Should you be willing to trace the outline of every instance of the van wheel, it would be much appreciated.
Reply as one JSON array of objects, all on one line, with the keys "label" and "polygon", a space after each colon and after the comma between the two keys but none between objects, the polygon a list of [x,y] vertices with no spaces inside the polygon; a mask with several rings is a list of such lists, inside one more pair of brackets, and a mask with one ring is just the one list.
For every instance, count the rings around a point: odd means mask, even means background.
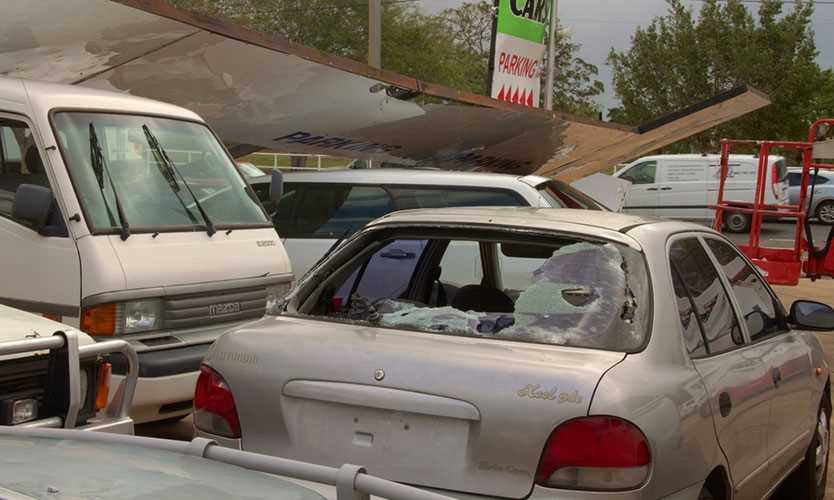
[{"label": "van wheel", "polygon": [[824,404],[819,411],[814,435],[810,445],[806,452],[803,463],[788,477],[783,485],[782,490],[791,494],[788,498],[806,500],[820,500],[824,497],[826,488],[829,450],[830,409]]},{"label": "van wheel", "polygon": [[724,225],[727,231],[733,233],[739,233],[748,232],[751,226],[751,216],[748,214],[734,212],[725,214],[724,219]]},{"label": "van wheel", "polygon": [[816,215],[820,221],[826,224],[834,224],[834,200],[829,200],[821,203],[817,208]]}]

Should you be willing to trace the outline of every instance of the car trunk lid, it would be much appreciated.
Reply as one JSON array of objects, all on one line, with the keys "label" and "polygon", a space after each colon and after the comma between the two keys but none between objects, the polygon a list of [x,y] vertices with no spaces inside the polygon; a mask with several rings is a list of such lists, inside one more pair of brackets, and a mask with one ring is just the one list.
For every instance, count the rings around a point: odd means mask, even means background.
[{"label": "car trunk lid", "polygon": [[[553,428],[567,420],[587,414],[595,386],[605,371],[623,359],[625,354],[605,351],[441,335],[284,317],[266,319],[220,339],[207,360],[225,377],[235,395],[243,431],[244,449],[333,466],[352,463],[364,466],[370,473],[397,481],[434,488],[505,497],[522,497],[529,494],[542,449]],[[266,399],[257,392],[265,386],[274,388],[274,396]],[[228,362],[233,359],[252,359],[251,363]]]}]

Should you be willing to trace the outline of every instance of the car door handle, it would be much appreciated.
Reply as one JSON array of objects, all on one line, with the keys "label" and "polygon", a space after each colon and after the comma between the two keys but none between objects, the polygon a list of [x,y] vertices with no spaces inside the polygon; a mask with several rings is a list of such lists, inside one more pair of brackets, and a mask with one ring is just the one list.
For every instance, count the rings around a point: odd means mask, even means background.
[{"label": "car door handle", "polygon": [[656,191],[659,189],[655,187],[656,188],[648,188],[645,190],[650,191]]},{"label": "car door handle", "polygon": [[661,191],[665,191],[672,190],[672,187],[664,187],[660,188]]},{"label": "car door handle", "polygon": [[777,387],[781,384],[782,378],[781,371],[777,368],[773,368],[772,371],[772,378],[775,386]]},{"label": "car door handle", "polygon": [[384,258],[393,259],[413,259],[417,256],[414,252],[410,252],[395,248],[381,253],[380,257]]},{"label": "car door handle", "polygon": [[730,396],[727,392],[722,392],[719,396],[719,410],[722,417],[726,417],[730,415],[732,408],[732,402]]}]

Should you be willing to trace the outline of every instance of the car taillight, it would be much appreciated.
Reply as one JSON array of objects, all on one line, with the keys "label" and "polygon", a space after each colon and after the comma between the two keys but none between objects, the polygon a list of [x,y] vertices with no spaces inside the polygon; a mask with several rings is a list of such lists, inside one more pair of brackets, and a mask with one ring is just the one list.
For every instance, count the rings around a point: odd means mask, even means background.
[{"label": "car taillight", "polygon": [[239,420],[233,396],[229,387],[220,374],[206,365],[202,365],[195,389],[193,422],[195,426],[201,430],[213,434],[231,438],[241,438]]},{"label": "car taillight", "polygon": [[617,417],[607,416],[592,416],[571,420],[560,425],[551,434],[544,448],[536,474],[536,483],[545,487],[588,490],[624,490],[637,488],[645,482],[650,472],[651,455],[647,439],[636,425]]}]

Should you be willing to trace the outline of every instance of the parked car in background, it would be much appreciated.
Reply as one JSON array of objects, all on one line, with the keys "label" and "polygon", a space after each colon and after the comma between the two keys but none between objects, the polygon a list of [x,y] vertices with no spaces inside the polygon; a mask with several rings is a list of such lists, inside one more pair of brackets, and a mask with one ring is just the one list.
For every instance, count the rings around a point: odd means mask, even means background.
[{"label": "parked car in background", "polygon": [[179,500],[275,499],[280,500],[324,500],[310,487],[327,486],[335,492],[337,484],[339,492],[333,495],[333,500],[349,500],[366,499],[371,495],[392,500],[452,500],[447,496],[426,493],[418,489],[390,482],[370,475],[357,466],[345,465],[338,468],[329,468],[221,448],[215,443],[200,439],[187,442],[100,433],[83,433],[68,430],[0,428],[0,496],[9,500],[41,498],[136,500],[142,499]]},{"label": "parked car in background", "polygon": [[[633,214],[685,220],[710,221],[714,219],[715,210],[709,206],[716,204],[720,177],[720,155],[707,155],[687,154],[683,155],[659,155],[640,158],[616,173],[616,177],[631,181],[632,185],[627,197],[624,211]],[[725,200],[752,202],[755,194],[758,158],[751,155],[731,155],[729,159],[729,171],[725,188]],[[784,159],[777,156],[771,156],[767,172],[765,204],[788,204],[788,174]],[[725,214],[724,227],[729,232],[747,232],[752,222],[750,214],[729,211]]]},{"label": "parked car in background", "polygon": [[563,182],[542,177],[395,168],[380,168],[288,173],[283,176],[284,184],[283,195],[277,207],[269,201],[270,176],[249,180],[259,198],[273,216],[275,227],[289,255],[296,276],[300,277],[319,260],[334,243],[351,235],[370,221],[396,210],[469,206],[515,206],[580,208],[592,210],[605,210],[605,206]]},{"label": "parked car in background", "polygon": [[[811,173],[811,179],[808,183],[813,182],[814,186],[813,197],[813,204],[808,212],[811,217],[815,217],[821,222],[828,224],[834,224],[834,172],[821,170],[816,174]],[[791,204],[799,204],[800,194],[802,172],[801,168],[789,168],[788,178],[789,186],[788,191]]]},{"label": "parked car in background", "polygon": [[[138,377],[138,363],[135,351],[127,342],[120,340],[97,343],[89,336],[71,327],[37,315],[0,305],[0,426],[65,427],[133,434],[133,422],[128,413]],[[111,384],[111,364],[104,358],[107,354],[125,356],[125,365],[129,367],[127,376],[119,386]]]},{"label": "parked car in background", "polygon": [[[288,292],[292,276],[289,260],[270,220],[221,142],[197,114],[173,105],[114,92],[0,77],[0,302],[38,314],[47,314],[99,340],[124,339],[139,353],[139,381],[130,415],[138,422],[177,418],[189,414],[199,365],[210,344],[227,329],[262,316],[269,301]],[[113,371],[117,379],[125,375],[126,365],[114,359]]]},{"label": "parked car in background", "polygon": [[[301,280],[278,316],[263,319],[221,336],[207,355],[196,389],[194,423],[198,434],[235,448],[323,464],[362,463],[371,472],[393,480],[463,497],[696,500],[730,498],[762,499],[787,480],[791,499],[818,500],[825,489],[831,412],[829,366],[813,330],[834,330],[834,310],[828,305],[798,300],[787,313],[767,283],[742,252],[720,234],[700,225],[585,210],[502,208],[416,210],[391,214],[365,226]],[[474,242],[469,258],[482,268],[482,278],[443,293],[446,253],[457,242]],[[364,278],[404,241],[418,241],[422,250],[396,282],[371,283]],[[503,272],[510,262],[529,271],[525,276]]]}]

